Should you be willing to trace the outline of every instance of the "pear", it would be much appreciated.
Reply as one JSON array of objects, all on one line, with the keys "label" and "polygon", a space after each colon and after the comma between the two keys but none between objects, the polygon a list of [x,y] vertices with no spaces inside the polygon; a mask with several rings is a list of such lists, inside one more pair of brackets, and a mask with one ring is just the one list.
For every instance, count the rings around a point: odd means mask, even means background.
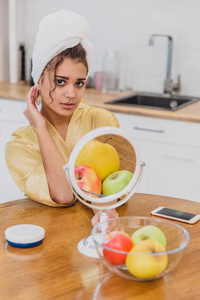
[{"label": "pear", "polygon": [[91,140],[81,149],[79,153],[76,161],[75,166],[80,165],[85,165],[90,167],[94,169],[97,173],[102,181],[109,175],[114,172],[118,171],[120,166],[120,159],[117,151],[112,145],[95,140]]}]

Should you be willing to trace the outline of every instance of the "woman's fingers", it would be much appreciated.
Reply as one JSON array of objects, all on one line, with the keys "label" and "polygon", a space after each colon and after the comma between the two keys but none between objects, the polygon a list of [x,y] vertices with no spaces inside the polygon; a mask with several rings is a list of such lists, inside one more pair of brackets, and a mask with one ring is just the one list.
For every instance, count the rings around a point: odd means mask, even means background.
[{"label": "woman's fingers", "polygon": [[100,217],[100,215],[101,211],[100,211],[96,213],[93,217],[91,221],[92,225],[93,226],[94,226],[99,223]]},{"label": "woman's fingers", "polygon": [[24,109],[24,114],[30,123],[31,123],[36,129],[39,124],[46,125],[46,122],[44,118],[38,109],[36,105],[37,98],[39,94],[39,92],[36,86],[31,88],[27,96],[27,105],[25,111]]},{"label": "woman's fingers", "polygon": [[32,99],[34,90],[34,86],[33,88],[32,86],[27,95],[27,101],[31,99]]},{"label": "woman's fingers", "polygon": [[32,104],[36,107],[36,106],[35,102],[37,101],[38,93],[37,87],[32,87],[29,92],[27,96],[27,105]]},{"label": "woman's fingers", "polygon": [[108,211],[108,218],[115,218],[119,216],[116,210],[117,209],[112,209]]}]

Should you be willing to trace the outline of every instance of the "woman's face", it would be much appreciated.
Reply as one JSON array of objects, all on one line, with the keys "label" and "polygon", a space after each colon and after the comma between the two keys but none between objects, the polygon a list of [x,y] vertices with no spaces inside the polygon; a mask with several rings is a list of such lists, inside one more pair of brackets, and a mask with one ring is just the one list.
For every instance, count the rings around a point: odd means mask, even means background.
[{"label": "woman's face", "polygon": [[[54,83],[54,70],[50,71],[50,73],[44,70],[43,80],[40,80],[39,84],[39,88],[41,93],[42,103],[42,112],[45,117],[50,120],[66,117],[70,119],[73,113],[79,104],[83,96],[85,91],[85,87],[87,72],[86,66],[81,62],[77,62],[69,58],[65,58],[61,64],[57,67],[56,74],[56,79]],[[55,89],[51,93],[51,98],[49,92],[55,85]]]}]

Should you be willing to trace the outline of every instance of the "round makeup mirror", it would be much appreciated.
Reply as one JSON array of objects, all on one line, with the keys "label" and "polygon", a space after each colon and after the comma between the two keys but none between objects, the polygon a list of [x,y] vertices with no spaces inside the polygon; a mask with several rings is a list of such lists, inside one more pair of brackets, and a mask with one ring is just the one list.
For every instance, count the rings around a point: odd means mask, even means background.
[{"label": "round makeup mirror", "polygon": [[[122,130],[122,129],[114,127],[100,127],[102,128],[97,128],[83,136],[75,146],[70,156],[69,161],[63,168],[65,170],[68,181],[73,192],[76,198],[85,205],[93,209],[97,209],[101,210],[100,223],[106,220],[108,216],[107,210],[118,207],[125,203],[135,192],[140,180],[144,163],[140,160],[140,156],[136,145],[132,137]],[[75,171],[79,165],[85,165],[95,169],[101,180],[101,191],[97,193],[82,187],[78,182]],[[80,241],[78,245],[79,252],[91,257],[98,258],[98,256],[91,236],[90,236]]]}]

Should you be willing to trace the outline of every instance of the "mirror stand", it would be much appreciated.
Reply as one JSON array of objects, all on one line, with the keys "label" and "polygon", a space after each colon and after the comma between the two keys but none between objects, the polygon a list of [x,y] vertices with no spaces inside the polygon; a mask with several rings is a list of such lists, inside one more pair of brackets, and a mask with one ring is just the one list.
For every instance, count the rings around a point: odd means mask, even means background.
[{"label": "mirror stand", "polygon": [[[105,234],[106,230],[101,224],[107,220],[108,214],[108,209],[116,208],[127,202],[130,197],[134,194],[139,183],[141,178],[143,166],[145,165],[140,159],[137,147],[131,137],[127,133],[122,131],[120,128],[112,127],[102,127],[93,130],[85,135],[80,140],[75,146],[70,156],[69,161],[63,168],[66,173],[66,176],[70,186],[76,198],[83,204],[93,209],[97,209],[102,210],[100,217],[101,234]],[[117,147],[118,144],[121,147],[120,152],[120,159],[122,156],[122,163],[126,163],[126,166],[130,167],[132,157],[134,157],[134,166],[133,177],[124,189],[114,194],[107,196],[107,195],[102,198],[98,196],[93,198],[88,192],[86,193],[82,190],[81,190],[77,184],[74,172],[77,157],[81,149],[92,139],[99,138],[105,135],[113,135],[113,139],[116,138],[117,143],[113,145]],[[84,238],[78,243],[78,250],[83,254],[90,257],[95,258],[99,258],[94,242],[91,235]],[[131,148],[133,152],[130,156],[127,155],[128,147],[132,147]],[[123,138],[123,142],[118,140],[119,138]],[[113,201],[115,202],[113,205]]]},{"label": "mirror stand", "polygon": [[[92,236],[90,234],[90,236],[83,238],[78,244],[78,248],[79,252],[89,257],[94,258],[99,258],[99,256],[96,249]],[[107,220],[108,214],[107,209],[106,211],[105,209],[101,211],[100,220],[100,224]],[[102,235],[106,228],[102,228],[104,227],[100,225],[101,227]]]}]

